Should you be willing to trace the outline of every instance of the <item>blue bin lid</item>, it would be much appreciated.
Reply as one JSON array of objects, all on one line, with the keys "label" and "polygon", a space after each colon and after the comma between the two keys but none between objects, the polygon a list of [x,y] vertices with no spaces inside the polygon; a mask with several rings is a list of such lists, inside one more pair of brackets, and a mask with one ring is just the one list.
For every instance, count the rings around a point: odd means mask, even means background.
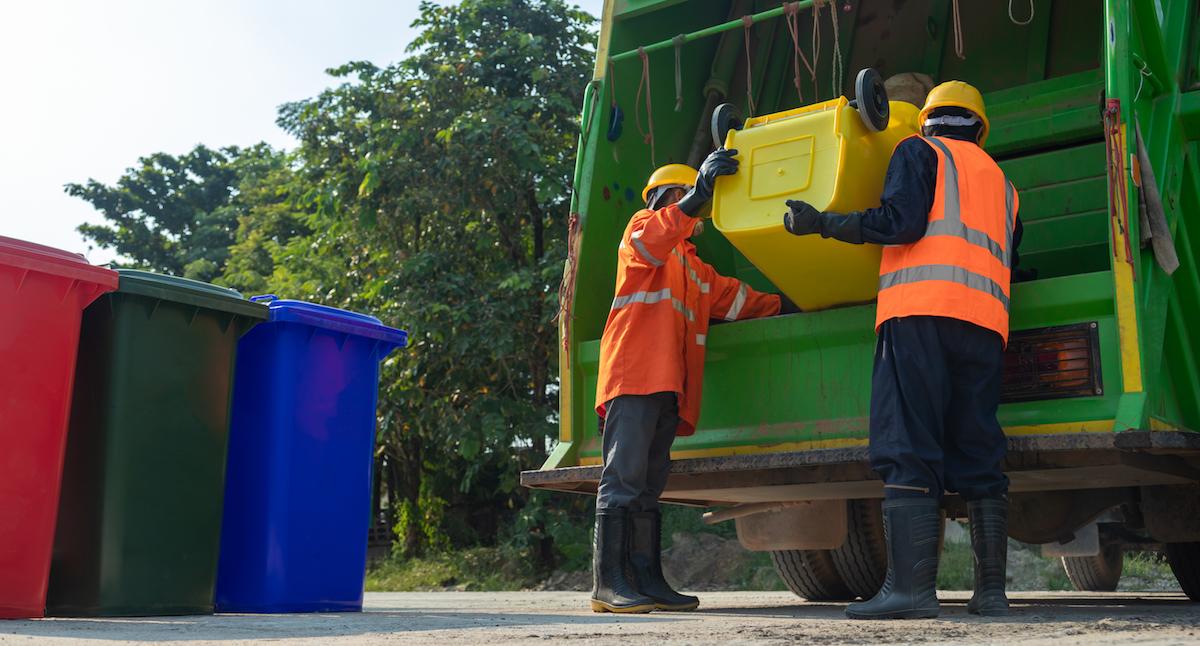
[{"label": "blue bin lid", "polygon": [[384,325],[378,318],[333,307],[296,300],[280,299],[273,294],[251,297],[251,301],[268,304],[269,310],[269,321],[274,322],[286,322],[297,323],[344,333],[351,334],[392,344],[396,347],[405,347],[407,343],[407,332]]}]

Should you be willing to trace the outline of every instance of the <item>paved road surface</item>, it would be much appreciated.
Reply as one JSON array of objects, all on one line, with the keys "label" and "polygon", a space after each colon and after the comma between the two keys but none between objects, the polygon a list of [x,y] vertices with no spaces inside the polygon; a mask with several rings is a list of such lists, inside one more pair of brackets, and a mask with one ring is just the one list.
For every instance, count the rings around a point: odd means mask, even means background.
[{"label": "paved road surface", "polygon": [[703,593],[701,610],[694,613],[657,613],[641,616],[598,615],[585,611],[586,594],[572,592],[470,593],[368,593],[363,614],[171,617],[116,619],[54,619],[0,622],[0,644],[99,646],[156,641],[177,643],[181,646],[252,644],[487,644],[569,642],[576,644],[620,643],[655,646],[665,642],[700,644],[777,643],[881,645],[923,643],[1052,645],[1119,643],[1126,645],[1200,644],[1200,604],[1191,604],[1180,594],[1014,593],[1014,615],[1004,619],[983,620],[965,613],[965,593],[944,593],[941,619],[903,622],[853,622],[843,619],[841,604],[806,604],[787,593]]}]

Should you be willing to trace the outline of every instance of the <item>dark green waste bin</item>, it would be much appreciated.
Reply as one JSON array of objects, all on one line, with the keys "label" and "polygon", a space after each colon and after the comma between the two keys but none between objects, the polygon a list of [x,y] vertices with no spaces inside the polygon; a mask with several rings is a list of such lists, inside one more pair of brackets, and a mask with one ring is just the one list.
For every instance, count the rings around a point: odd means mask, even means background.
[{"label": "dark green waste bin", "polygon": [[48,614],[63,616],[200,614],[212,612],[219,544],[232,382],[238,338],[268,315],[268,307],[244,300],[238,292],[200,282],[137,271],[121,271],[118,290],[98,299],[84,314],[47,604]]}]

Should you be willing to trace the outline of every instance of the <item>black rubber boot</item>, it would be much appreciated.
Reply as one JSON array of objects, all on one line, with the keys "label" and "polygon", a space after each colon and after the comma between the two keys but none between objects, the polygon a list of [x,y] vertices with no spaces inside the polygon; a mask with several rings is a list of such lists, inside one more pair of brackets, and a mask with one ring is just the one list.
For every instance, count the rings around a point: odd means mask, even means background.
[{"label": "black rubber boot", "polygon": [[883,501],[884,530],[888,556],[888,567],[884,583],[878,593],[870,600],[848,605],[845,615],[854,619],[913,619],[938,617],[940,609],[936,594],[936,584],[941,516],[938,501],[931,498],[905,498]]},{"label": "black rubber boot", "polygon": [[661,511],[648,511],[631,513],[632,531],[630,557],[635,585],[638,592],[652,599],[659,610],[682,611],[694,610],[699,606],[698,597],[681,594],[672,589],[664,577],[661,564]]},{"label": "black rubber boot", "polygon": [[654,600],[637,592],[629,576],[628,550],[630,534],[628,510],[621,508],[597,509],[595,528],[593,568],[594,586],[590,604],[593,612],[636,613],[645,613],[656,609]]},{"label": "black rubber boot", "polygon": [[1007,517],[1008,503],[1006,499],[985,499],[967,503],[974,563],[974,593],[967,606],[968,612],[985,616],[1006,616],[1009,612],[1009,603],[1005,593],[1007,544]]}]

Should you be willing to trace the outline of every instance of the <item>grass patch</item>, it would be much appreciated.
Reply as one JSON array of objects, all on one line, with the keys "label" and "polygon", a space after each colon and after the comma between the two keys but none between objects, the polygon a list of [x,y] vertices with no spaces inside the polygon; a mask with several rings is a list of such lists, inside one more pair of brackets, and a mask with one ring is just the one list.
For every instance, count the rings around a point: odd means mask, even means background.
[{"label": "grass patch", "polygon": [[1153,553],[1141,552],[1132,552],[1124,554],[1123,570],[1118,589],[1122,591],[1176,591],[1180,589],[1172,571],[1162,555]]},{"label": "grass patch", "polygon": [[937,588],[941,590],[971,590],[973,586],[973,555],[969,544],[946,541],[943,547],[938,569]]},{"label": "grass patch", "polygon": [[390,558],[372,564],[368,567],[365,585],[366,591],[374,592],[393,591],[436,591],[449,589],[472,591],[510,591],[524,589],[535,583],[537,579],[524,563],[500,548],[480,547],[455,552],[434,554],[419,558],[403,559]]}]

